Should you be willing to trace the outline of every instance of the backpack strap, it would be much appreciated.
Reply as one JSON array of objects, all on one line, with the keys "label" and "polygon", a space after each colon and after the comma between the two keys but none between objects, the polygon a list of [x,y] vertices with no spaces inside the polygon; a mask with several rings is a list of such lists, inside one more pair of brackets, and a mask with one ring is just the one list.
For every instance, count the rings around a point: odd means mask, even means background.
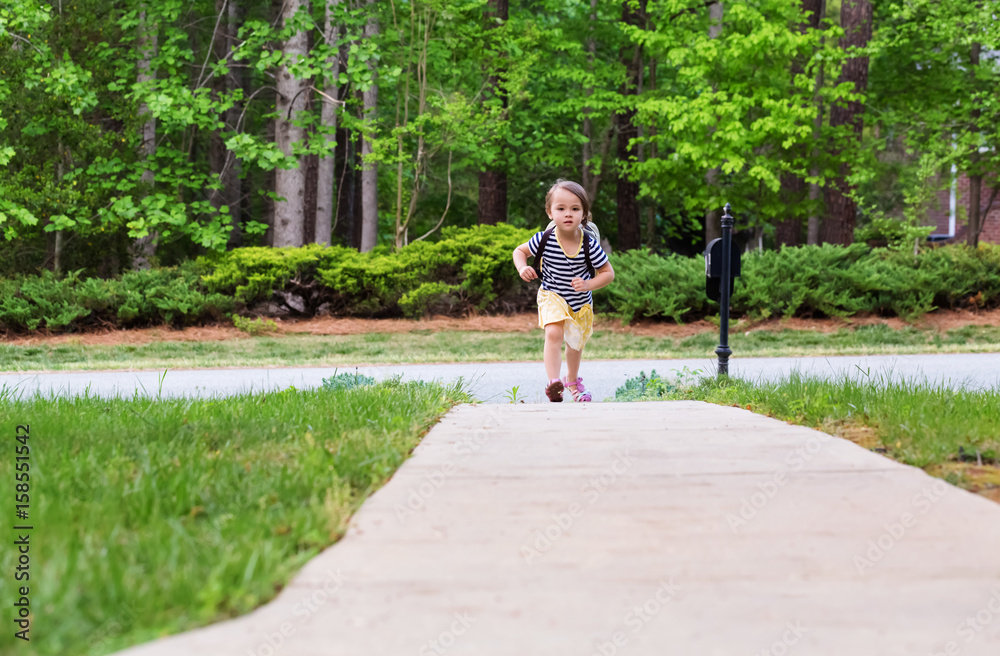
[{"label": "backpack strap", "polygon": [[592,279],[596,276],[596,270],[592,263],[590,244],[591,234],[585,229],[581,228],[583,235],[583,247],[585,258],[585,262]]},{"label": "backpack strap", "polygon": [[540,239],[534,260],[533,266],[539,279],[541,278],[541,265],[542,255],[549,240],[553,234],[554,228],[549,228],[548,230],[544,231]]}]

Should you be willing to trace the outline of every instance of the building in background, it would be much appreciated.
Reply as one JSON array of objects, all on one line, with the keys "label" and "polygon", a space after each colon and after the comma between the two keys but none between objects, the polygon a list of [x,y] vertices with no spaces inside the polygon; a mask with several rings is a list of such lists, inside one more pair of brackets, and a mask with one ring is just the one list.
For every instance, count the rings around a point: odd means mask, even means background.
[{"label": "building in background", "polygon": [[[927,224],[936,226],[935,232],[930,237],[932,241],[965,243],[967,230],[966,208],[968,207],[969,179],[967,175],[961,173],[954,178],[950,189],[937,192],[936,202],[932,202],[927,214]],[[986,177],[982,182],[980,206],[983,212],[989,207],[980,236],[980,242],[993,243],[1000,243],[1000,194],[990,203],[994,186],[998,183],[995,177]]]}]

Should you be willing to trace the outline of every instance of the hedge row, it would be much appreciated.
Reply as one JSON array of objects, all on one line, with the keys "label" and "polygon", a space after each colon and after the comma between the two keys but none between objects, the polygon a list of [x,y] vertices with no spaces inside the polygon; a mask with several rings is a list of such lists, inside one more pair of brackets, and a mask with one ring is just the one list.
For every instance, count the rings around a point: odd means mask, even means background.
[{"label": "hedge row", "polygon": [[415,317],[430,313],[453,313],[471,310],[498,312],[520,310],[532,303],[535,293],[522,283],[511,261],[511,251],[532,236],[532,231],[501,224],[463,229],[445,229],[438,242],[419,241],[393,253],[384,246],[365,254],[340,246],[325,248],[315,245],[296,249],[244,248],[200,260],[202,265],[213,271],[202,279],[206,290],[227,294],[246,307],[277,304],[300,314],[311,315],[319,311],[340,315],[381,317],[401,315]]},{"label": "hedge row", "polygon": [[96,326],[123,327],[169,324],[179,327],[221,319],[229,313],[312,316],[318,313],[364,317],[421,316],[428,313],[511,312],[529,308],[536,291],[521,281],[510,261],[511,250],[531,237],[532,231],[503,226],[445,230],[438,242],[415,242],[395,254],[383,246],[366,255],[345,247],[246,248],[201,258],[180,267],[130,272],[116,279],[82,279],[75,273],[59,279],[50,273],[0,280],[0,331],[17,332],[45,329],[53,332]]},{"label": "hedge row", "polygon": [[[471,310],[493,314],[532,309],[537,286],[520,281],[510,259],[511,250],[528,239],[532,232],[502,225],[446,230],[439,242],[418,242],[394,253],[383,247],[365,255],[344,247],[246,248],[198,259],[180,267],[131,272],[113,280],[82,279],[76,274],[57,279],[51,273],[0,280],[0,330],[17,332],[41,329],[60,331],[94,326],[187,325],[222,319],[229,313],[310,316],[320,314],[373,317],[420,316],[431,313],[461,314]],[[974,252],[960,245],[929,249],[917,255],[856,244],[848,247],[828,245],[792,248],[745,255],[732,302],[734,314],[758,318],[784,316],[846,316],[862,313],[915,317],[938,307],[954,307],[972,302],[982,307],[1000,305],[1000,245],[984,245]],[[596,295],[598,310],[617,312],[625,321],[646,318],[686,321],[717,313],[718,306],[705,298],[704,259],[657,255],[634,251],[612,255],[617,280]]]},{"label": "hedge row", "polygon": [[[930,248],[918,254],[886,249],[872,249],[862,243],[845,247],[826,244],[744,254],[741,277],[737,280],[732,299],[732,313],[757,318],[792,316],[848,316],[863,313],[914,318],[940,307],[953,308],[973,302],[980,307],[1000,306],[1000,245],[981,245],[975,252],[960,245]],[[717,312],[717,306],[705,297],[704,258],[662,257],[634,251],[617,255],[613,260],[617,277],[606,293],[607,306],[629,322],[636,317],[665,318],[681,321]]]},{"label": "hedge row", "polygon": [[116,279],[105,280],[97,278],[81,279],[76,272],[59,279],[47,271],[39,276],[27,276],[10,279],[0,279],[0,330],[18,332],[44,329],[54,332],[88,326],[127,327],[164,324],[181,326],[220,320],[237,306],[229,295],[207,291],[201,281],[197,264],[189,263],[181,267],[129,272]]}]

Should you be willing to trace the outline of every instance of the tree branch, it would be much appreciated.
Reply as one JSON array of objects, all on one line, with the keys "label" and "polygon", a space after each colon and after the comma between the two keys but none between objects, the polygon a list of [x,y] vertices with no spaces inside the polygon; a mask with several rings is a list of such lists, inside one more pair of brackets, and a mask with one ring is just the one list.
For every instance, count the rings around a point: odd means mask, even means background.
[{"label": "tree branch", "polygon": [[429,231],[417,239],[414,240],[414,242],[422,240],[429,236],[439,229],[443,223],[450,207],[452,192],[451,163],[452,165],[452,151],[449,151],[449,157],[447,173],[448,183],[448,191],[446,205],[442,216],[436,225]]},{"label": "tree branch", "polygon": [[332,104],[343,106],[346,106],[346,102],[334,98],[325,93],[314,86],[310,86],[306,88],[313,90],[327,100]]},{"label": "tree branch", "polygon": [[18,39],[26,43],[33,48],[40,54],[44,55],[45,53],[31,42],[30,40],[23,37],[13,32],[9,32],[10,36],[14,38]]},{"label": "tree branch", "polygon": [[981,213],[978,223],[977,237],[981,234],[984,228],[986,218],[990,211],[994,202],[995,201],[1000,190],[1000,182],[997,185],[992,187],[992,192],[989,201],[986,206],[986,207]]},{"label": "tree branch", "polygon": [[201,68],[198,80],[196,84],[196,89],[202,87],[202,80],[209,60],[214,50],[214,45],[219,29],[223,15],[226,14],[228,2],[232,0],[224,0],[221,11],[217,17],[213,31],[211,40],[207,48],[206,57]]}]

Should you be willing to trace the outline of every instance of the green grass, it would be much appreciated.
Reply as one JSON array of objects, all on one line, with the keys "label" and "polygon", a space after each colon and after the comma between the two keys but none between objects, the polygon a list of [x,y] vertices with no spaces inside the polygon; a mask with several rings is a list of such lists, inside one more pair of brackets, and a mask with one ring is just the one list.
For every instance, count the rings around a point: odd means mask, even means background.
[{"label": "green grass", "polygon": [[[696,378],[686,372],[674,379],[650,376],[644,380],[632,379],[616,393],[616,400],[689,399],[742,407],[783,420],[836,434],[847,433],[858,427],[869,429],[876,441],[871,447],[898,461],[926,469],[933,474],[943,476],[952,483],[971,488],[982,487],[983,480],[966,479],[953,465],[981,460],[988,467],[1000,467],[1000,389],[976,391],[954,389],[917,381],[893,381],[880,378],[825,380],[793,374],[788,379],[772,382],[754,382],[738,379]],[[1000,485],[999,470],[985,473],[990,485]]]},{"label": "green grass", "polygon": [[[25,346],[0,343],[0,371],[198,368],[203,367],[323,366],[449,362],[532,361],[541,358],[542,333],[436,332],[417,330],[406,333],[372,333],[360,335],[328,336],[309,335],[263,336],[237,340],[202,342],[191,341],[150,343],[142,345],[90,346],[73,343]],[[827,333],[805,330],[772,330],[732,331],[729,344],[740,357],[894,354],[1000,351],[1000,326],[967,326],[944,333],[910,327],[896,330],[880,324]],[[587,359],[655,359],[711,357],[718,342],[717,332],[708,332],[681,339],[639,336],[598,330],[587,346]]]},{"label": "green grass", "polygon": [[[30,424],[31,524],[31,607],[34,614],[30,644],[12,638],[13,579],[0,586],[5,628],[0,635],[0,654],[104,654],[134,644],[245,613],[272,598],[303,564],[339,538],[352,511],[396,470],[429,427],[454,404],[467,398],[460,389],[428,384],[391,382],[366,387],[284,392],[208,400],[175,400],[75,398],[13,400],[10,393],[0,394],[0,422],[7,437],[0,475],[12,493],[15,424]],[[14,569],[13,533],[8,528],[0,564],[7,577]]]}]

